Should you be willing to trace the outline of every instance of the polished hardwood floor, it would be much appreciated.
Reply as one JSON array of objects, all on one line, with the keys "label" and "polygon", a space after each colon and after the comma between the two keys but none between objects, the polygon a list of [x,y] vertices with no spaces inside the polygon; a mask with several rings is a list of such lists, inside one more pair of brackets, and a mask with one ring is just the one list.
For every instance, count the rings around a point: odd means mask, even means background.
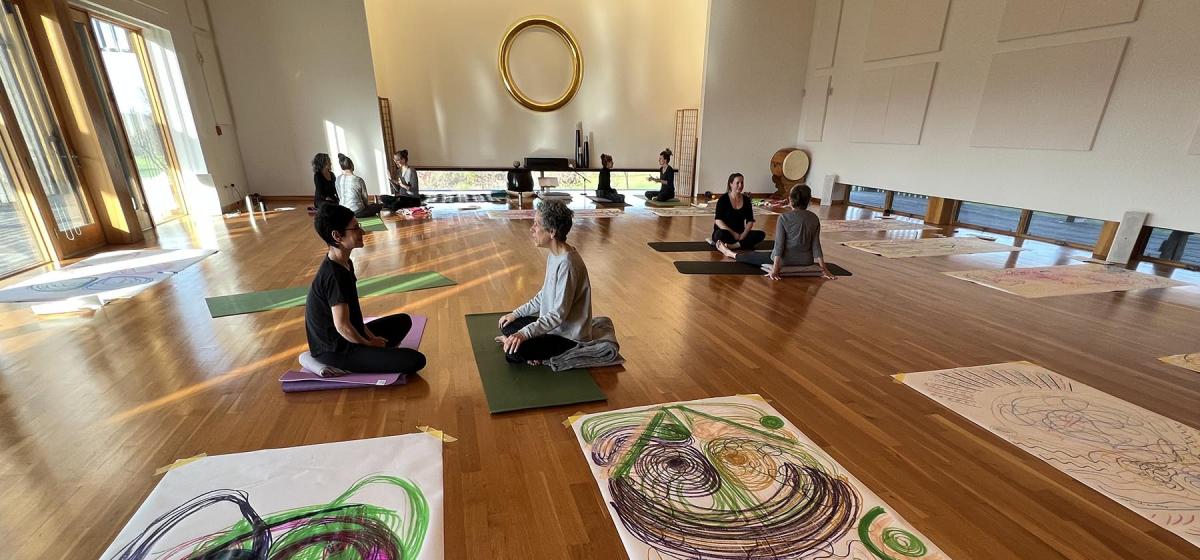
[{"label": "polished hardwood floor", "polygon": [[[837,245],[842,240],[930,235],[917,233],[827,233],[822,237],[828,258],[855,273],[835,281],[677,274],[672,260],[717,258],[695,253],[655,253],[646,241],[703,239],[712,226],[706,218],[659,218],[636,206],[615,220],[579,220],[570,236],[590,266],[595,314],[613,317],[627,365],[594,373],[608,402],[489,415],[467,338],[464,314],[510,310],[539,288],[545,256],[528,241],[529,221],[505,221],[440,207],[431,221],[388,221],[389,232],[373,233],[355,258],[360,276],[412,270],[437,270],[459,281],[457,286],[363,300],[366,313],[406,311],[431,317],[422,347],[430,362],[418,381],[397,388],[283,394],[275,381],[305,347],[302,308],[211,319],[203,297],[308,284],[324,251],[302,209],[258,218],[188,218],[162,227],[152,247],[219,247],[219,253],[128,301],[116,301],[87,318],[36,318],[25,306],[0,304],[0,533],[7,558],[94,558],[100,554],[159,480],[154,469],[181,458],[410,433],[420,424],[440,428],[459,439],[444,446],[446,558],[621,558],[624,552],[573,434],[561,424],[568,414],[741,393],[759,393],[954,559],[1195,559],[1197,548],[890,378],[892,374],[1025,359],[1192,426],[1200,428],[1200,374],[1158,362],[1157,356],[1200,351],[1200,274],[1162,269],[1191,287],[1028,300],[941,275],[942,271],[1071,263],[1084,252],[1036,242],[1023,243],[1028,251],[935,258],[887,259]],[[859,209],[821,209],[828,217],[867,215]]]}]

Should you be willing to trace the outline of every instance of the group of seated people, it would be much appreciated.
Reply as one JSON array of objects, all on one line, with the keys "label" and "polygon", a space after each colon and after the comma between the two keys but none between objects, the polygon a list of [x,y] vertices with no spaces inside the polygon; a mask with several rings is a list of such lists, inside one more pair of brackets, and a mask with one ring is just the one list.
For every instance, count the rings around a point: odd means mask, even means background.
[{"label": "group of seated people", "polygon": [[[312,283],[306,302],[305,321],[309,351],[317,361],[342,371],[358,373],[416,373],[426,365],[425,356],[417,350],[397,347],[413,326],[409,315],[400,313],[365,322],[359,304],[354,267],[350,257],[354,249],[363,247],[363,231],[358,224],[360,212],[346,205],[348,190],[323,191],[320,181],[328,178],[328,156],[320,153],[314,161],[318,183],[317,215],[313,223],[317,234],[327,244],[327,252]],[[576,248],[566,242],[575,214],[562,202],[545,201],[538,207],[530,232],[535,245],[548,251],[543,286],[532,299],[499,319],[497,340],[509,363],[540,365],[594,339],[590,278],[583,260]],[[782,267],[819,265],[823,278],[833,279],[822,257],[819,217],[807,209],[812,192],[807,185],[795,185],[789,192],[789,212],[779,215],[775,229],[775,244],[772,253],[757,253],[752,250],[766,239],[763,231],[754,229],[755,219],[751,198],[744,193],[744,176],[738,172],[729,176],[726,193],[718,199],[711,242],[726,257],[757,266],[770,265],[766,276],[778,281]],[[345,177],[353,177],[353,163],[341,156]],[[414,189],[396,197],[416,195],[415,177],[400,183]],[[398,152],[398,168],[408,170],[406,151]],[[659,157],[667,176],[669,150]],[[601,156],[606,172],[613,163],[610,155]],[[325,164],[318,169],[320,157],[325,156]],[[336,197],[322,199],[323,193]]]},{"label": "group of seated people", "polygon": [[390,195],[379,195],[379,202],[370,202],[367,188],[364,180],[355,173],[355,164],[350,158],[341,153],[337,154],[341,174],[336,176],[332,171],[332,161],[328,153],[317,153],[312,160],[315,191],[313,207],[317,209],[326,204],[340,205],[352,211],[355,217],[362,218],[377,216],[383,211],[395,212],[400,209],[421,206],[417,173],[409,164],[409,155],[407,150],[399,150],[393,154],[393,161],[396,172],[390,179]]},{"label": "group of seated people", "polygon": [[[363,247],[363,232],[353,211],[343,205],[326,203],[319,206],[314,224],[317,234],[326,244],[328,249],[309,290],[306,303],[305,322],[310,353],[318,362],[344,371],[358,373],[415,373],[425,366],[425,356],[417,350],[397,347],[412,327],[411,316],[400,313],[365,322],[358,300],[357,279],[350,256],[354,249]],[[593,339],[593,324],[590,280],[582,257],[566,240],[573,223],[573,212],[562,203],[552,201],[541,204],[530,232],[536,245],[549,251],[544,285],[531,300],[499,320],[500,335],[497,339],[509,362],[539,365]]]}]

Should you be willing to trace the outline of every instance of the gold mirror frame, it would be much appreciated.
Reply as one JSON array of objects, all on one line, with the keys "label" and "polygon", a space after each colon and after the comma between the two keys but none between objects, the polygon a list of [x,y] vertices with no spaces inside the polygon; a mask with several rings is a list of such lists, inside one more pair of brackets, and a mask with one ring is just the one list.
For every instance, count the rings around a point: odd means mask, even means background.
[{"label": "gold mirror frame", "polygon": [[[546,112],[557,110],[568,103],[579,89],[583,74],[583,59],[580,47],[570,32],[559,22],[551,18],[543,16],[532,16],[521,19],[511,26],[505,34],[500,46],[498,59],[499,71],[505,87],[512,97],[523,106],[535,111]],[[529,27],[544,27],[558,35],[566,44],[571,51],[572,67],[572,78],[567,90],[555,100],[548,102],[540,102],[531,98],[519,88],[512,77],[509,65],[509,57],[512,46],[520,33]]]}]

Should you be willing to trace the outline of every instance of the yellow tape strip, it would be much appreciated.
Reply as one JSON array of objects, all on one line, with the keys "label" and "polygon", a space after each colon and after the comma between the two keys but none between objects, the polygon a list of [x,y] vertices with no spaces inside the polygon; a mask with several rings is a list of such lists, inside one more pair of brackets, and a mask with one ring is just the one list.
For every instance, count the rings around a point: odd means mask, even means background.
[{"label": "yellow tape strip", "polygon": [[770,402],[759,394],[738,394],[734,396],[758,400],[764,403]]},{"label": "yellow tape strip", "polygon": [[155,476],[161,475],[167,472],[206,457],[206,453],[201,453],[191,457],[179,459],[168,465],[158,468],[154,473]]},{"label": "yellow tape strip", "polygon": [[438,429],[427,426],[417,426],[417,429],[435,438],[446,443],[450,443],[458,441],[456,438]]},{"label": "yellow tape strip", "polygon": [[562,422],[563,426],[567,428],[571,428],[576,421],[584,415],[587,414],[581,411],[576,412],[568,417]]},{"label": "yellow tape strip", "polygon": [[905,379],[906,375],[905,373],[898,373],[892,376],[894,382],[898,383],[903,384]]}]

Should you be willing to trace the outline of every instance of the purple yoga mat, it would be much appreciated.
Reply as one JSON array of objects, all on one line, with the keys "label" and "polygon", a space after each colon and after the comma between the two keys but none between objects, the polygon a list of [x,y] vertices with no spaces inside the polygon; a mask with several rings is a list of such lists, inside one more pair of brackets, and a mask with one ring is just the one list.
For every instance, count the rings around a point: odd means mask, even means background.
[{"label": "purple yoga mat", "polygon": [[333,378],[323,378],[310,371],[302,370],[289,370],[280,379],[282,391],[289,392],[359,388],[405,384],[407,380],[407,375],[399,373],[365,374],[354,374]]},{"label": "purple yoga mat", "polygon": [[[325,378],[305,369],[287,371],[280,379],[283,392],[292,392],[360,388],[406,384],[408,375],[399,373],[369,374],[354,374],[333,378]],[[428,320],[428,316],[412,315],[412,327],[398,347],[403,348],[418,349]],[[376,317],[368,317],[363,320],[368,323]]]}]

